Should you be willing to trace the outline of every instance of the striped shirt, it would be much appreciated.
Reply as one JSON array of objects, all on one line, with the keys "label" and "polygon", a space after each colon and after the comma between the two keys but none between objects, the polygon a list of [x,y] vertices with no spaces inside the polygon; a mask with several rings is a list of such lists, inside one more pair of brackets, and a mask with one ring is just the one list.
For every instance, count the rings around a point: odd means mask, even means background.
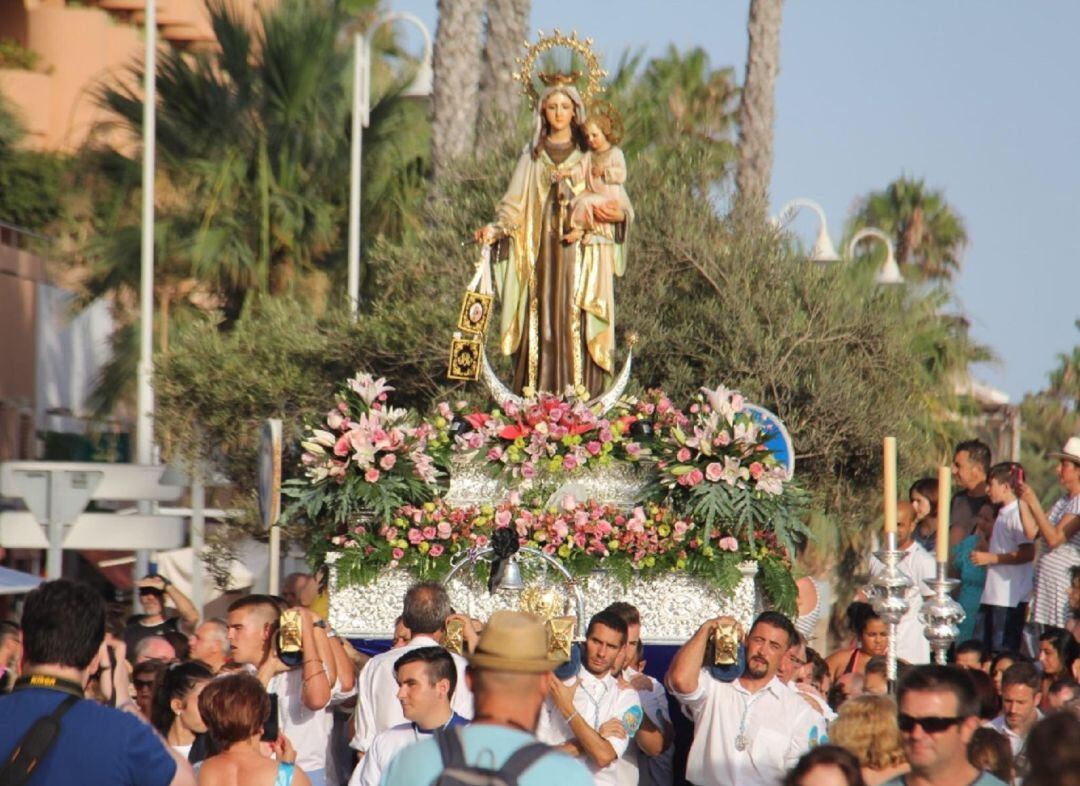
[{"label": "striped shirt", "polygon": [[[1070,539],[1057,547],[1042,554],[1035,567],[1035,587],[1032,608],[1032,620],[1041,624],[1064,628],[1071,616],[1068,600],[1070,584],[1070,568],[1080,564],[1080,528]],[[1071,515],[1080,517],[1080,494],[1072,497],[1061,497],[1051,508],[1048,514],[1048,520],[1056,526]]]}]

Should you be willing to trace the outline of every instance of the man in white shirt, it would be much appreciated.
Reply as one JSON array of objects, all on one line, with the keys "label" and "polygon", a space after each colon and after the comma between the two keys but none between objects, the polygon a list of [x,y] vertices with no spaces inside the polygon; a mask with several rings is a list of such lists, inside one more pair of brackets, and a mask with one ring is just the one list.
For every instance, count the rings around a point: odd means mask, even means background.
[{"label": "man in white shirt", "polygon": [[[411,631],[411,637],[407,644],[374,656],[360,672],[357,684],[356,730],[350,746],[361,753],[367,751],[378,733],[405,722],[406,718],[397,699],[398,685],[394,673],[394,664],[404,653],[421,647],[442,646],[446,619],[453,613],[445,587],[436,582],[421,582],[410,587],[405,596],[402,618],[405,627]],[[465,683],[464,676],[467,663],[463,657],[452,653],[457,672],[457,686],[452,701],[453,710],[466,719],[472,719],[472,696]]]},{"label": "man in white shirt", "polygon": [[332,726],[332,713],[327,709],[332,696],[332,680],[326,664],[333,664],[333,657],[324,631],[316,626],[313,613],[302,607],[292,609],[300,614],[303,661],[298,667],[288,667],[278,656],[276,642],[280,610],[273,598],[265,595],[248,595],[231,604],[228,611],[228,636],[234,662],[254,667],[267,692],[276,697],[279,730],[285,734],[297,752],[296,763],[310,778],[314,786],[323,786],[325,780],[329,739]]},{"label": "man in white shirt", "polygon": [[1026,770],[1025,744],[1031,728],[1042,716],[1038,708],[1042,698],[1041,691],[1041,676],[1037,668],[1031,663],[1021,662],[1009,667],[1002,676],[1001,698],[1003,713],[984,724],[1004,735],[1009,741],[1019,774],[1023,775]]},{"label": "man in white shirt", "polygon": [[437,645],[412,649],[399,656],[395,664],[395,674],[399,687],[397,695],[407,722],[390,728],[376,735],[369,749],[355,769],[348,786],[378,786],[383,773],[395,755],[402,749],[422,739],[428,739],[438,730],[466,724],[469,722],[453,711],[451,701],[457,682],[456,666],[449,652]]},{"label": "man in white shirt", "polygon": [[[919,615],[925,599],[934,594],[926,582],[934,578],[936,571],[935,557],[913,538],[916,526],[916,515],[913,506],[908,501],[899,501],[897,507],[897,548],[904,553],[898,564],[899,571],[911,582],[906,594],[908,609],[898,624],[897,654],[900,659],[912,664],[922,664],[930,662],[930,649]],[[872,554],[870,561],[870,574],[874,578],[885,570],[885,565]]]},{"label": "man in white shirt", "polygon": [[582,662],[577,674],[562,681],[552,679],[548,699],[541,710],[535,736],[541,741],[579,755],[592,773],[596,786],[620,786],[616,763],[626,753],[630,740],[640,727],[643,713],[636,691],[631,688],[621,688],[612,670],[624,647],[627,637],[627,624],[616,614],[606,610],[598,613],[590,621],[587,629]]},{"label": "man in white shirt", "polygon": [[622,652],[613,667],[613,674],[620,680],[620,687],[636,690],[644,714],[640,727],[629,743],[626,754],[615,762],[619,786],[671,786],[673,778],[673,729],[669,715],[667,693],[661,683],[643,672],[644,666],[641,636],[642,623],[639,610],[631,604],[620,601],[609,605],[606,610],[615,613],[627,623],[627,638]]},{"label": "man in white shirt", "polygon": [[1029,515],[1030,527],[1025,524],[1014,488],[1023,480],[1023,470],[1018,463],[1005,462],[993,466],[989,473],[988,492],[991,502],[1002,506],[994,523],[988,551],[973,551],[970,558],[974,564],[988,567],[974,637],[982,640],[987,652],[1020,651],[1027,606],[1033,584],[1034,536],[1038,526]]},{"label": "man in white shirt", "polygon": [[721,622],[734,622],[729,617],[708,620],[674,656],[665,681],[673,694],[689,712],[695,724],[694,738],[687,758],[686,779],[697,786],[774,786],[809,748],[808,730],[813,724],[812,710],[801,697],[780,682],[776,675],[782,659],[797,635],[794,626],[785,615],[769,610],[757,618],[745,639],[745,667],[741,676],[730,682],[718,681],[704,665],[707,645]]}]

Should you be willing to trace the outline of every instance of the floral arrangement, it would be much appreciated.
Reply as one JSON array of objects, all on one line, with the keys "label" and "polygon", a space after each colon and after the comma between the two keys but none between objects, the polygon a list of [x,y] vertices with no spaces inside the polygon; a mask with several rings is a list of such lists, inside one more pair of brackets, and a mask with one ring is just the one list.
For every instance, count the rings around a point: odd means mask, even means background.
[{"label": "floral arrangement", "polygon": [[[556,557],[576,576],[601,568],[624,580],[684,570],[726,589],[739,582],[738,562],[754,559],[761,566],[764,589],[775,607],[790,608],[796,596],[788,555],[807,530],[802,520],[807,498],[768,446],[771,434],[737,391],[703,389],[685,411],[675,406],[661,390],[650,390],[639,399],[624,399],[611,413],[595,413],[584,397],[570,390],[562,396],[539,393],[489,412],[470,410],[464,402],[441,402],[427,418],[389,406],[387,381],[362,373],[343,384],[335,407],[302,439],[302,477],[287,483],[285,493],[296,499],[285,515],[301,513],[324,534],[309,545],[311,558],[321,560],[328,549],[338,550],[338,574],[347,582],[368,582],[386,567],[405,568],[422,577],[440,578],[464,553],[486,547],[497,529],[514,528],[520,543]],[[629,510],[565,498],[559,508],[545,507],[546,495],[578,473],[601,469],[619,461],[643,466],[641,504]],[[440,500],[440,479],[456,460],[479,463],[506,480],[507,498],[499,505],[477,508],[453,508]]]},{"label": "floral arrangement", "polygon": [[450,427],[454,433],[453,452],[468,457],[482,457],[495,473],[527,481],[545,477],[570,475],[578,471],[607,466],[616,461],[638,462],[648,452],[632,433],[634,424],[640,417],[623,407],[606,416],[599,415],[588,406],[585,398],[569,390],[564,397],[543,393],[523,399],[523,403],[506,402],[502,407],[489,413],[456,411],[446,402],[438,404],[436,422]]},{"label": "floral arrangement", "polygon": [[[702,526],[664,506],[652,502],[627,511],[589,501],[580,503],[567,495],[559,508],[545,508],[537,501],[524,505],[517,496],[497,506],[454,508],[439,500],[403,506],[391,520],[376,524],[363,522],[341,529],[330,541],[340,554],[337,564],[339,575],[351,584],[372,581],[384,567],[404,568],[424,579],[445,577],[456,560],[487,547],[498,530],[514,530],[520,547],[529,547],[557,557],[575,577],[585,577],[601,567],[627,585],[635,575],[644,578],[683,570],[697,574],[723,590],[732,590],[741,578],[737,565],[747,559],[770,565],[778,575],[788,575],[790,564],[785,551],[771,534],[762,531],[754,544],[717,531],[710,533],[707,543]],[[768,581],[765,590],[776,605],[789,602],[786,591],[770,591]]]},{"label": "floral arrangement", "polygon": [[402,505],[432,499],[437,493],[440,474],[427,443],[434,433],[433,427],[406,410],[390,407],[387,402],[391,388],[383,378],[375,379],[371,374],[359,373],[340,388],[336,404],[317,427],[309,428],[301,441],[303,477],[284,483],[283,493],[296,500],[287,515],[301,509],[312,522],[327,517],[336,525],[364,513],[372,513],[381,518],[392,517]]},{"label": "floral arrangement", "polygon": [[765,443],[769,435],[747,407],[741,393],[721,387],[714,390],[703,388],[690,406],[685,420],[661,431],[653,448],[660,485],[653,494],[674,499],[678,507],[710,529],[720,526],[753,544],[756,531],[769,531],[793,551],[796,537],[808,534],[800,516],[805,504],[803,493],[791,485],[787,467],[778,461]]}]

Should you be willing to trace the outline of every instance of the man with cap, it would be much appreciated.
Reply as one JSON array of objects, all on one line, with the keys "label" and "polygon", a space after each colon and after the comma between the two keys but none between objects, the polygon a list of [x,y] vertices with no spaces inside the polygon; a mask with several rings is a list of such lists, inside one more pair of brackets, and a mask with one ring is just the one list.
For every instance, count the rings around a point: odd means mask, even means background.
[{"label": "man with cap", "polygon": [[[563,661],[549,655],[549,640],[544,623],[534,615],[512,611],[497,611],[492,615],[468,661],[466,680],[474,695],[475,716],[471,725],[440,733],[454,736],[461,746],[466,766],[497,770],[505,766],[515,753],[538,742],[532,734],[554,678],[552,671]],[[384,786],[426,786],[435,782],[445,767],[438,740],[428,738],[400,752],[387,767],[381,782]],[[593,778],[582,764],[565,753],[550,749],[533,760],[517,779],[519,786],[590,786]]]}]

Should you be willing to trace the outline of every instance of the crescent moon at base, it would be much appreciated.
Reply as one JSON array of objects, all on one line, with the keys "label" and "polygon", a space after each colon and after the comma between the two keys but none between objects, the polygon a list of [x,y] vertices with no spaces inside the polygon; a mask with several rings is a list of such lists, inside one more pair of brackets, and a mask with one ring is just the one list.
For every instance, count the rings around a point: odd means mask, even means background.
[{"label": "crescent moon at base", "polygon": [[[612,409],[618,402],[622,396],[629,381],[632,364],[633,349],[628,349],[626,359],[620,372],[611,388],[596,398],[589,402],[589,407],[601,415]],[[507,388],[491,367],[485,349],[482,353],[482,380],[491,395],[501,407],[509,402],[522,407],[524,399]]]}]

